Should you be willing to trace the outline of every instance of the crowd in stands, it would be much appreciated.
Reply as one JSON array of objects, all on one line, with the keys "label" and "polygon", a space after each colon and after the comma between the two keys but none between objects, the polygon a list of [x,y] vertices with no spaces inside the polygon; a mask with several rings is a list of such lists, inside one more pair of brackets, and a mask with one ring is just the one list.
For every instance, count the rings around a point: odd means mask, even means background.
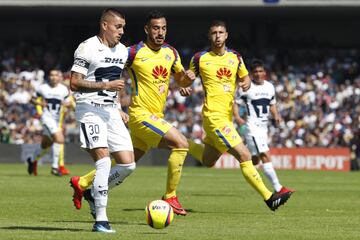
[{"label": "crowd in stands", "polygon": [[[269,80],[276,86],[277,104],[280,113],[284,121],[278,126],[270,124],[269,133],[271,141],[270,146],[277,147],[349,147],[354,155],[360,156],[360,68],[359,63],[360,53],[353,50],[331,50],[323,51],[295,50],[291,52],[278,54],[280,53],[271,50],[260,53],[256,57],[263,59],[267,67]],[[42,127],[34,106],[29,103],[35,88],[46,80],[48,70],[55,66],[63,70],[65,84],[69,83],[69,70],[71,63],[67,66],[62,65],[55,60],[60,57],[51,52],[36,52],[8,50],[0,52],[0,142],[13,144],[34,143],[40,143]],[[193,94],[189,97],[185,98],[180,95],[179,90],[172,81],[165,112],[165,117],[187,137],[200,141],[203,136],[201,111],[204,94],[202,90],[201,80],[197,79],[193,85]],[[64,127],[67,134],[66,142],[78,142],[78,133],[73,110],[69,109],[66,115]],[[131,86],[129,77],[126,89],[121,94],[122,107],[126,111],[130,103]],[[188,66],[185,60],[183,66]]]}]

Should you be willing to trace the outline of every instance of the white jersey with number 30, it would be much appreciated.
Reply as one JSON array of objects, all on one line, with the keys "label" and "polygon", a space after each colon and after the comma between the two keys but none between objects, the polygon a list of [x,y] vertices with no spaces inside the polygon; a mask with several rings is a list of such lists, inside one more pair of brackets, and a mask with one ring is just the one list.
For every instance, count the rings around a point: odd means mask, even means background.
[{"label": "white jersey with number 30", "polygon": [[[126,47],[120,43],[114,47],[110,48],[101,43],[98,37],[94,36],[81,43],[76,50],[74,56],[74,62],[71,71],[73,71],[85,75],[85,80],[96,82],[105,82],[120,79],[123,69],[128,57],[128,52]],[[96,103],[100,104],[113,103],[117,103],[117,92],[104,90],[102,91],[86,93],[78,92],[73,93],[77,103]]]},{"label": "white jersey with number 30", "polygon": [[246,124],[249,132],[255,134],[257,130],[261,129],[267,132],[269,114],[270,112],[270,105],[276,104],[275,95],[275,89],[273,84],[265,80],[263,85],[259,85],[252,83],[248,91],[244,92],[240,90],[239,93],[241,99],[245,102],[247,111],[247,119]]}]

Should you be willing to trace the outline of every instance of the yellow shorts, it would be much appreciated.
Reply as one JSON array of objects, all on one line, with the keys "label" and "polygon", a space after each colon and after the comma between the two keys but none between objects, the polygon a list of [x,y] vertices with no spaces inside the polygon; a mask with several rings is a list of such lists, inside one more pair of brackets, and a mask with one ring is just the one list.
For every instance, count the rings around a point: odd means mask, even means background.
[{"label": "yellow shorts", "polygon": [[156,116],[156,115],[150,114],[140,114],[137,116],[131,116],[128,124],[134,148],[140,149],[145,152],[152,147],[157,147],[162,138],[173,126],[162,118]]},{"label": "yellow shorts", "polygon": [[209,145],[217,149],[221,153],[225,152],[239,144],[242,143],[242,140],[235,128],[232,122],[228,121],[211,121],[204,119],[204,122],[203,127],[205,131],[206,135],[203,141],[204,143]]}]

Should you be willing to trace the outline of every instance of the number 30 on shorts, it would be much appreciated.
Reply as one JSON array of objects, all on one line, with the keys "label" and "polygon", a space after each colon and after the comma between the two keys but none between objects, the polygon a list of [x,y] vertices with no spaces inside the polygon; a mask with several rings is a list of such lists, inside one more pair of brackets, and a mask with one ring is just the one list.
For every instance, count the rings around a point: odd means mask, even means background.
[{"label": "number 30 on shorts", "polygon": [[88,125],[89,132],[89,136],[90,134],[91,136],[95,134],[96,134],[98,135],[100,131],[99,125],[98,124],[94,124],[92,125]]}]

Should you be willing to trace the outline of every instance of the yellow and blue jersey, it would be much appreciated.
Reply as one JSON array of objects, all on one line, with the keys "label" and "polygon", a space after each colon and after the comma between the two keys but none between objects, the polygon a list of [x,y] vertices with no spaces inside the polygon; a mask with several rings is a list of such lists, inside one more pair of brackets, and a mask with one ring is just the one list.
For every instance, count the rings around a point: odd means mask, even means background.
[{"label": "yellow and blue jersey", "polygon": [[141,42],[128,48],[129,58],[128,56],[127,68],[132,81],[133,92],[132,95],[132,102],[129,108],[129,115],[136,115],[150,113],[162,118],[168,92],[169,83],[171,72],[179,73],[178,72],[184,71],[179,54],[176,49],[166,43],[157,51],[151,49],[143,42]]},{"label": "yellow and blue jersey", "polygon": [[196,75],[200,76],[205,93],[205,97],[203,109],[203,114],[204,118],[226,119],[231,121],[232,117],[232,108],[236,86],[237,77],[242,78],[249,74],[240,54],[233,50],[226,48],[225,53],[221,56],[218,55],[211,51],[204,51],[196,53],[192,58],[190,64],[190,70],[194,71]]}]

